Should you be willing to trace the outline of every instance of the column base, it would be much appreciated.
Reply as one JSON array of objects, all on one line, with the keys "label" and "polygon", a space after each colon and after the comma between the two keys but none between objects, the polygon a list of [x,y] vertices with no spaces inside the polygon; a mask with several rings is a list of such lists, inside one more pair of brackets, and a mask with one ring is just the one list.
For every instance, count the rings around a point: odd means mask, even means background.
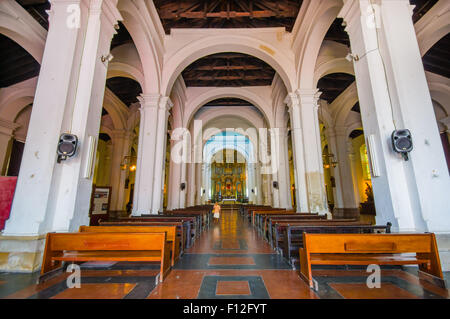
[{"label": "column base", "polygon": [[359,208],[334,208],[333,211],[332,216],[333,214],[333,218],[342,219],[349,219],[354,218],[359,219],[360,215]]},{"label": "column base", "polygon": [[46,235],[30,236],[2,236],[0,238],[0,271],[23,273],[31,273],[40,269],[42,261],[44,248],[45,248],[45,239]]},{"label": "column base", "polygon": [[442,271],[450,271],[450,233],[446,233],[442,234],[436,234],[436,238],[440,259],[441,263]]}]

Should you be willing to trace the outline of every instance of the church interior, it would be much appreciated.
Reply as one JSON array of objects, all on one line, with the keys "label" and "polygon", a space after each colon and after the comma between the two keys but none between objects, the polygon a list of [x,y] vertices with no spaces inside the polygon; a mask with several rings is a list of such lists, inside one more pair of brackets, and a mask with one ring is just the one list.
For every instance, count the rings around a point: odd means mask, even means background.
[{"label": "church interior", "polygon": [[450,0],[1,0],[0,9],[0,299],[450,299]]}]

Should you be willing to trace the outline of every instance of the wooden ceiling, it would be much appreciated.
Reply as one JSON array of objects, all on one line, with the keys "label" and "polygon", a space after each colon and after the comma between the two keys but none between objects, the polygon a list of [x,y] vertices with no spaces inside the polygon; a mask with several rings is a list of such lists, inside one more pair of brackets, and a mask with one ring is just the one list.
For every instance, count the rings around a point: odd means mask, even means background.
[{"label": "wooden ceiling", "polygon": [[48,19],[48,15],[45,11],[50,9],[50,4],[48,0],[16,0],[24,9],[28,11],[29,14],[47,30],[49,25]]},{"label": "wooden ceiling", "polygon": [[[285,27],[291,31],[303,1],[283,0],[279,1],[259,0],[242,1],[238,0],[153,0],[160,15],[166,33],[170,33],[170,28],[226,28]],[[238,86],[271,85],[275,72],[269,65],[258,59],[241,53],[221,53],[198,60],[185,69],[182,74],[187,86]],[[0,35],[0,87],[6,87],[38,75],[40,67],[39,63],[19,45],[5,36]],[[448,35],[431,48],[424,58],[424,65],[426,70],[446,77],[450,77],[450,40]],[[323,98],[330,102],[351,84],[350,76],[340,74],[325,76],[319,83]],[[136,97],[141,91],[139,85],[126,78],[116,78],[108,81],[108,87],[128,105],[136,101]],[[44,28],[48,29],[48,17],[45,11],[50,8],[49,0],[16,0],[19,4],[33,16]],[[326,34],[325,39],[339,42],[349,46],[349,38],[342,25],[342,19],[336,19]],[[424,16],[438,0],[411,0],[412,4],[416,5],[413,15],[414,23]],[[124,44],[132,42],[132,38],[122,23],[119,23],[120,28],[112,41],[111,48]]]},{"label": "wooden ceiling", "polygon": [[352,75],[344,73],[334,73],[323,77],[319,80],[317,86],[322,93],[320,97],[321,99],[326,100],[330,104],[348,87],[355,81],[355,77]]},{"label": "wooden ceiling", "polygon": [[423,58],[424,66],[425,70],[434,73],[438,74],[445,77],[450,78],[450,33],[449,33],[439,41],[427,52]]},{"label": "wooden ceiling", "polygon": [[189,65],[181,74],[187,87],[227,87],[250,86],[260,86],[271,85],[276,71],[266,63],[252,56],[240,53],[229,52],[210,55],[202,58]]},{"label": "wooden ceiling", "polygon": [[106,87],[110,89],[128,108],[132,104],[138,102],[137,97],[142,93],[142,89],[139,83],[132,79],[123,77],[114,77],[106,80]]},{"label": "wooden ceiling", "polygon": [[28,52],[15,42],[2,34],[0,34],[0,88],[7,87],[26,80],[39,75],[40,65]]},{"label": "wooden ceiling", "polygon": [[292,30],[294,24],[302,3],[302,1],[284,0],[273,1],[269,0],[250,0],[248,1],[236,0],[153,0],[162,22],[165,32],[169,34],[171,28],[250,28],[273,27],[285,27],[288,31]]},{"label": "wooden ceiling", "polygon": [[204,105],[204,106],[208,107],[212,107],[231,106],[253,106],[253,104],[252,104],[247,101],[241,99],[235,98],[220,98],[222,99],[217,99],[210,102]]}]

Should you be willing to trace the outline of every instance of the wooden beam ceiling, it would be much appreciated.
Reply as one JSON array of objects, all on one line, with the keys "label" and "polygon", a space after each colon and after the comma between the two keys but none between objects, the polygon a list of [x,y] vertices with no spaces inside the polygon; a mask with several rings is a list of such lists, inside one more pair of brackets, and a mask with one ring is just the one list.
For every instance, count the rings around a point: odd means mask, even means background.
[{"label": "wooden beam ceiling", "polygon": [[50,9],[50,4],[48,0],[16,0],[31,16],[47,30],[49,26],[48,15],[45,11]]},{"label": "wooden beam ceiling", "polygon": [[40,65],[28,52],[15,42],[2,34],[0,34],[0,88],[7,87],[39,75]]},{"label": "wooden beam ceiling", "polygon": [[323,77],[318,81],[318,88],[322,93],[320,97],[321,99],[326,100],[330,104],[348,87],[355,81],[355,77],[353,75],[342,73],[334,73]]},{"label": "wooden beam ceiling", "polygon": [[171,28],[246,28],[269,27],[285,27],[288,31],[292,30],[294,24],[301,6],[302,0],[280,0],[276,1],[268,0],[252,0],[248,1],[236,0],[180,0],[176,1],[172,0],[154,0],[154,2],[166,33],[169,34]]},{"label": "wooden beam ceiling", "polygon": [[275,70],[263,61],[255,57],[240,53],[233,53],[222,53],[210,55],[202,58],[189,65],[182,73],[186,86],[203,87],[218,87],[257,86],[262,86],[271,85],[275,74]]},{"label": "wooden beam ceiling", "polygon": [[449,33],[439,41],[427,52],[423,58],[424,66],[425,70],[434,73],[438,74],[444,77],[450,78],[450,33]]},{"label": "wooden beam ceiling", "polygon": [[138,102],[137,97],[142,93],[142,89],[139,83],[132,79],[123,77],[114,77],[106,80],[106,86],[128,107],[132,104]]},{"label": "wooden beam ceiling", "polygon": [[204,106],[208,107],[212,107],[231,106],[252,106],[254,105],[244,100],[236,98],[220,98],[222,99],[217,99],[210,102],[204,105]]}]

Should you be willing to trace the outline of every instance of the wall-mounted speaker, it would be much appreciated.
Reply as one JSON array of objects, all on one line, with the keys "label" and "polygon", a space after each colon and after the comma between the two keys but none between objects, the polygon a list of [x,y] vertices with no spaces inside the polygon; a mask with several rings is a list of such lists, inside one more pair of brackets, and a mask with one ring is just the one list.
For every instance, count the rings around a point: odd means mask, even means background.
[{"label": "wall-mounted speaker", "polygon": [[273,188],[278,189],[279,186],[277,181],[273,181]]},{"label": "wall-mounted speaker", "polygon": [[401,154],[406,162],[407,160],[408,162],[408,153],[412,151],[413,149],[413,145],[411,133],[408,129],[404,129],[402,130],[395,130],[392,134],[391,138],[394,151]]},{"label": "wall-mounted speaker", "polygon": [[181,183],[180,186],[181,191],[183,191],[186,187],[186,183]]},{"label": "wall-mounted speaker", "polygon": [[63,160],[65,160],[70,157],[73,157],[76,153],[76,152],[78,145],[78,139],[76,135],[65,133],[60,136],[57,148],[57,152],[58,156],[57,162],[59,163]]}]

